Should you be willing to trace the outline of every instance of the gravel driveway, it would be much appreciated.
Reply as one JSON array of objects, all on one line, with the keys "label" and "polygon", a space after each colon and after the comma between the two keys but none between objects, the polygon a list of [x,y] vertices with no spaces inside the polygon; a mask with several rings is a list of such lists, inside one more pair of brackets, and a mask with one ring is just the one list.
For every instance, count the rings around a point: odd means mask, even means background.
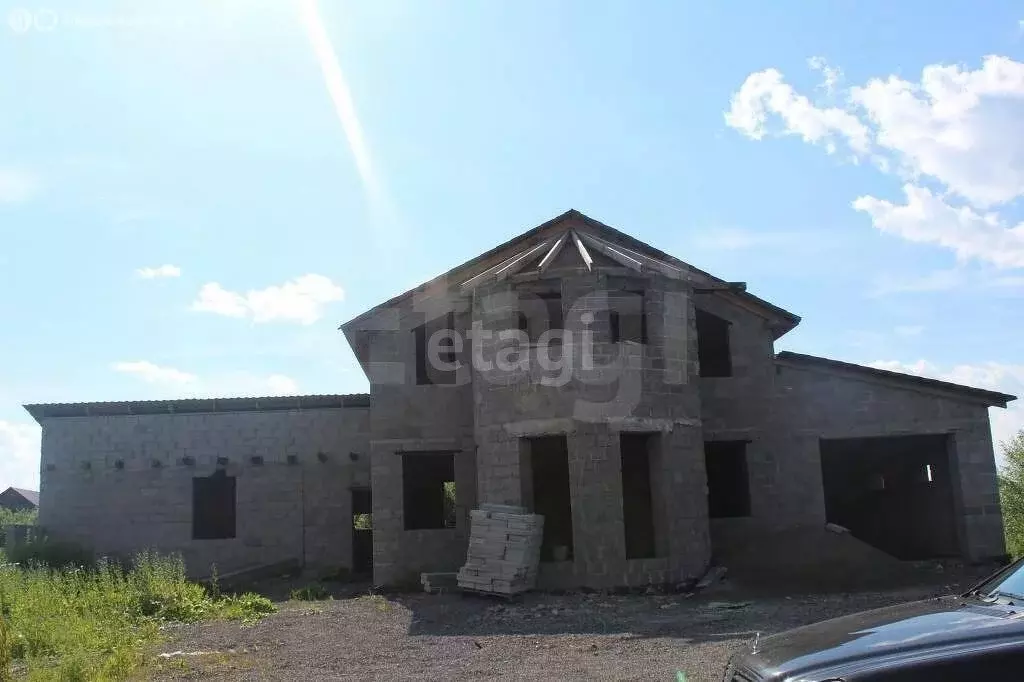
[{"label": "gravel driveway", "polygon": [[152,679],[306,680],[369,679],[544,679],[675,680],[677,671],[684,671],[689,681],[720,680],[728,654],[759,631],[769,633],[864,609],[946,593],[957,587],[942,585],[871,593],[743,598],[739,591],[724,589],[689,597],[678,595],[615,596],[590,594],[553,595],[527,594],[512,603],[456,594],[380,596],[363,593],[320,602],[283,602],[280,612],[249,628],[222,622],[170,628],[163,652],[178,654],[158,659],[145,673]]}]

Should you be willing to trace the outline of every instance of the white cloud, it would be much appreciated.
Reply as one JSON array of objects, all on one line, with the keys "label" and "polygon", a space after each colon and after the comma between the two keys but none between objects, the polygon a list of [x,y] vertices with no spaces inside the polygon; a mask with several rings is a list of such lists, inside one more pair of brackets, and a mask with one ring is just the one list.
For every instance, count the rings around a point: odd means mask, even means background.
[{"label": "white cloud", "polygon": [[918,336],[925,331],[925,327],[922,325],[902,325],[895,327],[894,331],[897,336],[906,337],[911,337]]},{"label": "white cloud", "polygon": [[38,425],[0,420],[0,490],[12,486],[38,490],[39,478],[40,430]]},{"label": "white cloud", "polygon": [[147,361],[116,362],[111,366],[115,371],[136,376],[149,383],[181,386],[196,383],[196,376],[170,367],[162,367]]},{"label": "white cloud", "polygon": [[[894,75],[869,80],[865,85],[849,88],[846,107],[820,106],[788,85],[779,71],[771,68],[751,74],[732,97],[730,109],[725,116],[727,123],[752,139],[762,139],[767,133],[770,116],[782,123],[776,134],[800,135],[806,142],[831,144],[844,139],[858,155],[889,153],[880,157],[884,169],[893,165],[914,177],[929,176],[978,207],[997,205],[1024,196],[1024,64],[1005,57],[988,56],[977,70],[938,64],[924,67],[919,81],[911,82]],[[810,65],[825,74],[826,87],[835,88],[840,73],[818,58],[811,58]]]},{"label": "white cloud", "polygon": [[770,68],[750,74],[732,98],[725,122],[748,137],[759,140],[768,135],[795,135],[812,144],[824,144],[830,154],[840,142],[846,144],[857,158],[871,158],[884,173],[897,172],[904,182],[905,204],[898,204],[871,196],[857,198],[853,207],[869,215],[877,228],[914,242],[935,244],[953,250],[962,259],[977,259],[1005,267],[1024,267],[1024,227],[990,211],[1024,196],[1024,63],[1003,56],[987,56],[978,68],[939,64],[924,66],[917,81],[893,75],[869,79],[865,84],[835,92],[842,73],[819,57],[810,58],[809,66],[823,74],[829,98],[842,96],[841,107],[815,102],[789,85],[778,70]]},{"label": "white cloud", "polygon": [[233,372],[202,377],[193,388],[180,396],[201,398],[218,397],[278,396],[300,395],[302,392],[297,381],[283,374],[264,375],[247,372]]},{"label": "white cloud", "polygon": [[[1003,392],[1024,398],[1024,365],[1007,364],[992,362],[973,365],[963,364],[944,369],[923,359],[912,363],[904,363],[897,361],[879,361],[868,363],[871,367],[921,376],[973,387]],[[993,441],[996,449],[997,459],[1001,457],[1000,444],[1009,440],[1024,427],[1024,405],[1019,400],[1010,402],[1007,409],[997,408],[990,409]]]},{"label": "white cloud", "polygon": [[142,399],[184,398],[281,395],[294,395],[300,393],[299,385],[294,379],[282,374],[259,375],[247,372],[221,373],[201,377],[172,367],[160,366],[148,361],[117,362],[111,366],[115,371],[132,375],[140,379],[148,385]]},{"label": "white cloud", "polygon": [[282,395],[291,395],[299,393],[299,388],[297,382],[289,377],[278,374],[269,376],[266,380],[267,387],[275,394]]},{"label": "white cloud", "polygon": [[783,80],[782,74],[776,69],[768,69],[749,75],[738,91],[732,96],[730,109],[725,115],[726,123],[752,139],[761,140],[768,132],[767,126],[770,116],[780,118],[783,126],[779,134],[800,136],[804,141],[815,144],[823,143],[830,154],[836,150],[836,141],[843,140],[857,153],[867,153],[870,140],[869,130],[857,117],[845,110],[835,107],[818,107],[805,96],[799,94]]},{"label": "white cloud", "polygon": [[230,291],[215,282],[204,284],[191,308],[195,311],[212,313],[230,317],[249,318],[258,323],[277,321],[295,321],[309,325],[322,318],[325,305],[344,299],[343,289],[323,275],[307,274],[280,285],[241,293]]},{"label": "white cloud", "polygon": [[954,251],[960,260],[974,259],[989,262],[1003,268],[1024,268],[1024,224],[1010,227],[1002,223],[998,216],[992,213],[980,214],[968,207],[953,207],[927,189],[912,185],[904,185],[905,204],[898,204],[868,196],[862,196],[853,201],[853,209],[867,213],[876,228],[912,242],[939,245]]},{"label": "white cloud", "polygon": [[219,283],[214,282],[203,285],[196,300],[192,303],[191,310],[199,312],[208,312],[229,317],[246,317],[249,313],[245,296],[226,290]]},{"label": "white cloud", "polygon": [[168,278],[173,278],[181,276],[181,268],[170,264],[165,264],[157,267],[144,267],[136,270],[136,275],[143,279]]},{"label": "white cloud", "polygon": [[843,77],[842,71],[837,67],[831,67],[823,57],[815,56],[807,60],[809,68],[818,71],[822,74],[823,81],[820,87],[825,91],[827,95],[832,95],[835,91],[836,87]]},{"label": "white cloud", "polygon": [[872,79],[864,86],[850,89],[852,101],[861,107],[874,127],[876,144],[892,152],[897,160],[914,175],[930,176],[975,205],[983,207],[1007,202],[1024,194],[1024,74],[1024,64],[1005,57],[989,56],[984,59],[981,68],[973,71],[956,66],[932,65],[924,67],[920,82],[910,82],[895,76]]},{"label": "white cloud", "polygon": [[0,167],[0,203],[19,203],[27,201],[35,197],[41,189],[41,182],[38,176],[26,170]]}]

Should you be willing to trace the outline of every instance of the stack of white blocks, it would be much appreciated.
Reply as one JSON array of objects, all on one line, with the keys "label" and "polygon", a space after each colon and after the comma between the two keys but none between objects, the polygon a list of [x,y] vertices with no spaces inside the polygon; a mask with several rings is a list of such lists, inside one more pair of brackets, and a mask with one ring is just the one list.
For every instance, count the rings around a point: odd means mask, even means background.
[{"label": "stack of white blocks", "polygon": [[527,513],[525,508],[501,505],[481,505],[482,508],[470,511],[471,525],[466,564],[458,571],[458,584],[461,589],[504,595],[512,595],[532,589],[536,583],[543,532],[543,516]]}]

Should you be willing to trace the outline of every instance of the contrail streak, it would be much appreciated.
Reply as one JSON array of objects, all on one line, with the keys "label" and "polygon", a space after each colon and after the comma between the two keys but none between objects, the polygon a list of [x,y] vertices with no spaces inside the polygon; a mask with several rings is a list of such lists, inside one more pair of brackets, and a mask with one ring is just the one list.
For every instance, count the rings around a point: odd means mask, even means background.
[{"label": "contrail streak", "polygon": [[373,166],[371,156],[347,81],[324,25],[315,0],[299,0],[300,17],[322,72],[327,90],[332,101],[362,182],[369,197],[372,209],[389,213],[387,201]]}]

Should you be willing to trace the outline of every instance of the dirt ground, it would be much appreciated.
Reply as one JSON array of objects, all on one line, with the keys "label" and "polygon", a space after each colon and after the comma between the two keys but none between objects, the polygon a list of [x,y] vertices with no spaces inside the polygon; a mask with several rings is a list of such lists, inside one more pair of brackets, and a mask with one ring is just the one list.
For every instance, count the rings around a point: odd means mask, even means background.
[{"label": "dirt ground", "polygon": [[331,600],[315,602],[281,601],[279,612],[250,628],[224,622],[168,627],[167,640],[143,677],[161,680],[209,679],[246,680],[433,679],[541,679],[674,680],[681,670],[689,681],[720,681],[728,655],[758,632],[766,634],[861,610],[959,591],[978,576],[963,574],[935,575],[913,587],[867,592],[820,594],[758,594],[724,583],[696,595],[527,594],[509,602],[454,593],[440,594],[373,595],[364,587],[342,587]]}]

